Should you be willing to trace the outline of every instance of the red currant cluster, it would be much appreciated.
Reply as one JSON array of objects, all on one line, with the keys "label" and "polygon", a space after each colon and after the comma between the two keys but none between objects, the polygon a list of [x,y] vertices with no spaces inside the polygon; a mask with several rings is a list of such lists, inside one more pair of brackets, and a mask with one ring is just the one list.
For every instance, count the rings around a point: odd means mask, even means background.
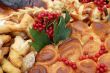
[{"label": "red currant cluster", "polygon": [[62,62],[67,65],[71,67],[73,68],[71,69],[76,69],[77,67],[75,62],[70,61],[66,58],[59,58],[58,61]]},{"label": "red currant cluster", "polygon": [[99,57],[105,53],[107,53],[108,52],[103,44],[102,46],[101,44],[99,52],[97,53],[93,56],[89,56],[87,52],[84,52],[84,55],[79,58],[79,60],[90,59],[95,60],[93,61],[97,61]]},{"label": "red currant cluster", "polygon": [[99,10],[102,11],[105,9],[103,8],[108,8],[109,6],[106,1],[107,0],[94,0],[94,2],[98,7]]},{"label": "red currant cluster", "polygon": [[35,20],[35,24],[33,24],[33,27],[34,29],[39,31],[40,32],[43,30],[45,30],[48,36],[48,37],[52,39],[53,37],[53,31],[54,33],[53,28],[53,22],[58,19],[58,17],[61,15],[58,13],[53,13],[45,11],[41,11],[43,12],[38,13],[35,18],[36,22]]},{"label": "red currant cluster", "polygon": [[104,8],[109,8],[110,6],[106,0],[81,0],[82,3],[88,3],[93,1],[95,5],[97,5],[99,10],[102,11],[104,11]]},{"label": "red currant cluster", "polygon": [[99,52],[96,54],[95,55],[97,58],[104,54],[105,53],[107,53],[108,52],[103,44],[102,46],[101,44]]},{"label": "red currant cluster", "polygon": [[84,55],[80,57],[79,60],[91,59],[95,61],[97,61],[97,58],[94,56]]},{"label": "red currant cluster", "polygon": [[104,64],[99,64],[97,67],[97,72],[95,73],[104,73],[108,70],[106,65]]}]

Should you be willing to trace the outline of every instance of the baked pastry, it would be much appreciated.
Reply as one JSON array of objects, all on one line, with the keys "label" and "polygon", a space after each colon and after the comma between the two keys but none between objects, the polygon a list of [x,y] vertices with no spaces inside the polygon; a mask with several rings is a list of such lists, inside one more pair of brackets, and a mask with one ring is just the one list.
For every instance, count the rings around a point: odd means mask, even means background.
[{"label": "baked pastry", "polygon": [[41,63],[45,65],[49,65],[55,63],[53,62],[57,62],[56,61],[59,56],[57,49],[52,45],[48,45],[42,49],[43,50],[39,52],[41,53],[38,53],[36,57],[36,61],[39,63]]},{"label": "baked pastry", "polygon": [[[47,9],[35,7],[31,8],[32,7],[26,7],[23,9],[18,9],[18,11],[14,11],[8,16],[0,18],[0,73],[109,73],[110,71],[109,61],[110,57],[109,58],[110,54],[109,50],[110,48],[109,42],[110,38],[109,32],[110,33],[109,17],[110,15],[110,9],[107,5],[110,3],[103,4],[106,2],[104,0],[100,0],[98,1],[101,5],[97,4],[97,1],[96,2],[87,0],[88,1],[86,2],[82,0],[53,0],[55,1],[49,0],[44,0],[47,4]],[[103,6],[105,10],[103,12]]]},{"label": "baked pastry", "polygon": [[96,71],[97,65],[93,60],[88,59],[78,62],[77,66],[78,70],[78,73],[89,73],[87,72],[91,73],[95,73]]},{"label": "baked pastry", "polygon": [[96,54],[96,52],[97,54],[100,49],[100,45],[102,45],[96,41],[92,40],[91,40],[89,41],[85,44],[84,43],[83,50],[83,55],[87,55],[92,56]]},{"label": "baked pastry", "polygon": [[108,36],[105,40],[105,46],[107,50],[108,48],[108,52],[110,49],[110,44],[109,46],[110,37]]},{"label": "baked pastry", "polygon": [[40,63],[37,64],[36,63],[34,67],[30,69],[29,73],[49,73],[48,66],[46,66],[42,64],[38,64]]},{"label": "baked pastry", "polygon": [[63,57],[67,58],[72,61],[76,61],[80,59],[79,58],[82,53],[81,50],[82,52],[82,46],[79,40],[75,38],[71,38],[69,39],[68,39],[64,41],[63,40],[63,44],[62,42],[58,47],[59,51],[61,57]]},{"label": "baked pastry", "polygon": [[74,69],[73,71],[72,68],[65,65],[61,62],[56,62],[56,63],[51,66],[50,65],[49,72],[50,73],[75,73]]},{"label": "baked pastry", "polygon": [[105,64],[103,65],[107,66],[107,67],[108,72],[110,69],[110,65],[109,61],[110,55],[109,57],[110,53],[108,53],[103,55],[98,59],[98,63],[101,64]]}]

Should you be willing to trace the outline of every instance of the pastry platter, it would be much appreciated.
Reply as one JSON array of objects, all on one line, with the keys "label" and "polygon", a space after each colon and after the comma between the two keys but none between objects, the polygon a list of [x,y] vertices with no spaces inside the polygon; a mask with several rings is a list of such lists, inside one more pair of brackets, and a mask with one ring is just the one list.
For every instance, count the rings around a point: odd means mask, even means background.
[{"label": "pastry platter", "polygon": [[[31,0],[29,4],[25,5],[24,6],[22,2],[17,4],[15,6],[15,7],[10,3],[11,4],[8,3],[4,6],[1,2],[5,0],[1,0],[0,3],[0,73],[110,73],[110,4],[109,0],[41,0]],[[24,2],[29,2],[29,0],[28,0]],[[8,1],[6,2],[11,1],[11,0],[6,0]],[[13,1],[14,2],[18,0],[14,0]],[[20,5],[21,3],[22,7],[19,6]]]}]

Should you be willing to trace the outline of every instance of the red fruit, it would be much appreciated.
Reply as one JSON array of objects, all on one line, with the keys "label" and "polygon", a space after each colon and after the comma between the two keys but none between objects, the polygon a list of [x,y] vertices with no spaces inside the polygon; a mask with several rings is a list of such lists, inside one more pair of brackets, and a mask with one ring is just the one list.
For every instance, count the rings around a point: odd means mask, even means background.
[{"label": "red fruit", "polygon": [[104,72],[104,69],[102,68],[100,68],[100,72],[104,73],[102,72]]},{"label": "red fruit", "polygon": [[100,50],[99,53],[101,55],[105,52],[102,50]]},{"label": "red fruit", "polygon": [[77,67],[75,63],[72,64],[74,65],[70,66],[74,69],[78,68]]},{"label": "red fruit", "polygon": [[50,14],[48,16],[49,21],[50,20],[54,17]]},{"label": "red fruit", "polygon": [[51,26],[48,28],[51,30],[54,28]]},{"label": "red fruit", "polygon": [[[40,31],[41,32],[42,30],[45,30],[49,38],[52,39],[53,38],[53,32],[55,31],[53,30],[53,24],[51,24],[52,21],[57,20],[59,16],[60,16],[59,13],[52,13],[53,12],[43,11],[39,13],[36,17],[36,21],[35,24],[33,24],[33,27],[36,30]],[[51,27],[47,28],[48,25]],[[51,26],[50,25],[51,25]]]},{"label": "red fruit", "polygon": [[68,60],[69,59],[64,58],[61,58],[57,60],[60,61],[69,66],[73,68],[74,69],[76,69],[77,68],[76,63]]},{"label": "red fruit", "polygon": [[104,53],[108,53],[107,49],[106,51],[105,49]]},{"label": "red fruit", "polygon": [[44,29],[40,27],[39,29],[38,27],[38,31],[40,31],[40,32]]},{"label": "red fruit", "polygon": [[69,62],[67,60],[63,62],[66,63],[64,64],[69,65]]},{"label": "red fruit", "polygon": [[94,40],[94,37],[92,36],[91,35],[89,39],[91,40]]},{"label": "red fruit", "polygon": [[99,64],[97,68],[97,73],[99,72],[100,73],[105,73],[107,70],[107,66],[106,68],[105,64]]},{"label": "red fruit", "polygon": [[94,57],[93,56],[93,59],[96,63],[98,59],[99,58]]},{"label": "red fruit", "polygon": [[42,25],[43,28],[47,27],[45,26],[47,25]]},{"label": "red fruit", "polygon": [[86,59],[86,56],[82,56],[78,59],[82,60]]},{"label": "red fruit", "polygon": [[69,61],[69,65],[72,66],[73,64],[73,62]]},{"label": "red fruit", "polygon": [[101,50],[105,50],[105,46],[103,45],[100,46]]},{"label": "red fruit", "polygon": [[109,69],[105,66],[104,69],[106,71]]},{"label": "red fruit", "polygon": [[88,56],[89,59],[93,59],[93,56]]},{"label": "red fruit", "polygon": [[33,28],[36,30],[37,29],[37,25],[35,24],[33,24]]},{"label": "red fruit", "polygon": [[66,58],[62,58],[62,60],[64,63],[67,59]]},{"label": "red fruit", "polygon": [[106,5],[107,9],[108,7],[109,9],[110,5]]},{"label": "red fruit", "polygon": [[100,67],[104,68],[105,66],[105,64],[100,64]]},{"label": "red fruit", "polygon": [[96,58],[100,57],[100,55],[98,52],[96,55],[95,53],[95,57],[98,57]]}]

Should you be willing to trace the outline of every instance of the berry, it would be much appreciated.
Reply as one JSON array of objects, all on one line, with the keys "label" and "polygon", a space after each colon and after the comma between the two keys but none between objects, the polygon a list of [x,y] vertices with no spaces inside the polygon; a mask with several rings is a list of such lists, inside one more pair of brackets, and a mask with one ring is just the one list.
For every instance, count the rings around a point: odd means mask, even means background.
[{"label": "berry", "polygon": [[94,37],[92,36],[89,37],[90,40],[94,40]]},{"label": "berry", "polygon": [[79,60],[83,60],[87,58],[86,57],[85,54],[83,57],[82,55],[79,59]]},{"label": "berry", "polygon": [[97,57],[100,57],[100,55],[101,54],[97,53],[96,52],[95,57],[99,58]]},{"label": "berry", "polygon": [[76,69],[77,68],[76,63],[68,60],[69,59],[63,58],[59,58],[58,61],[62,62],[67,65],[71,67],[72,69]]},{"label": "berry", "polygon": [[98,58],[94,56],[93,59],[96,63],[98,59]]},{"label": "berry", "polygon": [[60,15],[59,13],[52,13],[47,11],[43,11],[41,12],[36,15],[36,20],[35,18],[36,21],[34,25],[33,23],[33,27],[34,29],[39,31],[40,32],[43,30],[47,31],[46,32],[46,33],[51,40],[53,37],[53,32],[54,32],[53,28],[53,24],[51,22],[55,20],[57,20]]},{"label": "berry", "polygon": [[104,64],[99,64],[97,67],[97,72],[95,73],[105,73],[107,70],[107,66]]},{"label": "berry", "polygon": [[78,68],[77,67],[75,63],[74,63],[70,66],[74,69]]},{"label": "berry", "polygon": [[80,2],[84,3],[88,3],[93,1],[96,6],[97,6],[100,11],[104,11],[104,8],[109,8],[110,6],[107,2],[106,0],[80,0]]}]

